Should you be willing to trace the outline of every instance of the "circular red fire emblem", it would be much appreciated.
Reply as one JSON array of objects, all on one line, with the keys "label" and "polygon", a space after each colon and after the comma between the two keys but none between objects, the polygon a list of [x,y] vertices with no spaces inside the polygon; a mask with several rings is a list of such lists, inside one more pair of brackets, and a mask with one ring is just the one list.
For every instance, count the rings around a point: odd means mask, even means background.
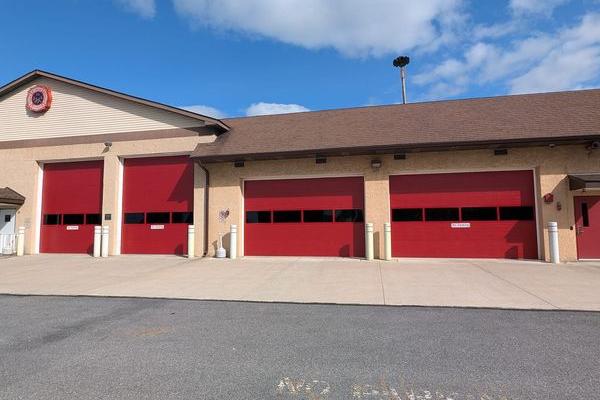
[{"label": "circular red fire emblem", "polygon": [[42,85],[38,85],[33,87],[28,91],[27,96],[27,101],[26,105],[27,109],[33,112],[45,112],[50,108],[52,100],[52,92],[50,88]]}]

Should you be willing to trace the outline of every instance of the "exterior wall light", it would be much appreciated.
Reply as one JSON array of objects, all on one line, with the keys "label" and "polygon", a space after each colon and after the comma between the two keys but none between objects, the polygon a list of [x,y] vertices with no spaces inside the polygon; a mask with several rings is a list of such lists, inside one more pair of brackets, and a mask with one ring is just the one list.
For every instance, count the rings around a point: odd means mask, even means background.
[{"label": "exterior wall light", "polygon": [[325,164],[327,162],[327,158],[323,156],[316,156],[315,160],[316,164]]},{"label": "exterior wall light", "polygon": [[402,160],[406,159],[406,154],[404,153],[397,153],[395,154],[394,155],[394,160]]},{"label": "exterior wall light", "polygon": [[240,168],[245,166],[245,162],[242,160],[238,160],[234,161],[234,167],[239,168]]},{"label": "exterior wall light", "polygon": [[495,156],[506,155],[508,154],[508,150],[506,149],[496,149],[495,148],[494,153]]},{"label": "exterior wall light", "polygon": [[376,170],[377,169],[381,168],[382,164],[381,160],[377,159],[371,161],[371,167]]}]

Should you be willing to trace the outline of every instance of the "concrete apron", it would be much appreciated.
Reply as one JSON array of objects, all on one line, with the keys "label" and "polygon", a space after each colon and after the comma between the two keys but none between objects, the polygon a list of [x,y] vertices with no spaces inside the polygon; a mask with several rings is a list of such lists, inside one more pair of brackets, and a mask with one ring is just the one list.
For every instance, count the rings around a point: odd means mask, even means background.
[{"label": "concrete apron", "polygon": [[282,257],[247,257],[235,260],[206,258],[192,259],[170,256],[143,256],[129,255],[103,259],[80,255],[45,255],[6,258],[0,260],[0,293],[10,294],[106,296],[280,302],[459,307],[482,307],[516,309],[560,309],[600,311],[600,263],[576,263],[556,265],[533,261],[462,259],[397,259],[390,262],[355,259]]}]

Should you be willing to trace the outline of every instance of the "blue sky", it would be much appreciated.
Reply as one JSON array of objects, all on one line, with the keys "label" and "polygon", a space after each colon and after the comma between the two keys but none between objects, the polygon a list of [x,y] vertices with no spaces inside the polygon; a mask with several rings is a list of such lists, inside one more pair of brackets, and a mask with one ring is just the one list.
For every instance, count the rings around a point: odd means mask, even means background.
[{"label": "blue sky", "polygon": [[4,1],[0,3],[0,53],[0,82],[4,84],[31,70],[38,68],[138,96],[220,117],[397,103],[401,100],[398,71],[391,66],[393,58],[403,53],[411,57],[408,73],[408,101],[420,101],[600,87],[600,0],[429,0],[411,1],[389,0],[135,0],[54,0],[50,1]]}]

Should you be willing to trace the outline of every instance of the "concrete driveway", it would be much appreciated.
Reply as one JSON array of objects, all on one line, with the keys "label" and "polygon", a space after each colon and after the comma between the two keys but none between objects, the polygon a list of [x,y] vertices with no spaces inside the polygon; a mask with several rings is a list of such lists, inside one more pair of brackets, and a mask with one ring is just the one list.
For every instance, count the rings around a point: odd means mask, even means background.
[{"label": "concrete driveway", "polygon": [[530,261],[483,260],[439,260],[405,259],[388,262],[347,259],[265,258],[246,258],[235,260],[197,259],[192,260],[171,256],[125,256],[97,259],[82,255],[39,255],[0,259],[0,294],[74,295],[142,297],[316,303],[482,307],[526,309],[562,309],[600,311],[600,263],[578,263],[555,265]]}]

